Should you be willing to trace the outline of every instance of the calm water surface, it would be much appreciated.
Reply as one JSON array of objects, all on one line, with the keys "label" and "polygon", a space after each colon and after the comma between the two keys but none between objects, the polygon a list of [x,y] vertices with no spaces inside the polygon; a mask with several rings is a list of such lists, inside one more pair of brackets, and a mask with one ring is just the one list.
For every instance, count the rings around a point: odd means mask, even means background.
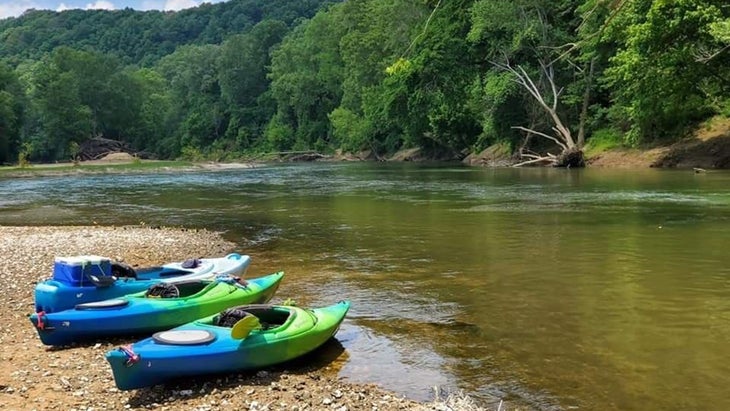
[{"label": "calm water surface", "polygon": [[282,269],[288,273],[275,302],[291,297],[301,305],[325,305],[347,297],[354,306],[337,337],[344,349],[330,366],[342,377],[355,382],[374,382],[414,399],[430,400],[433,386],[466,391],[488,405],[494,396],[543,410],[571,409],[602,410],[730,410],[730,173],[652,170],[483,169],[420,165],[312,164],[262,167],[257,169],[175,174],[86,176],[0,180],[0,224],[124,224],[179,225],[220,230],[255,260],[249,272],[253,277]]}]

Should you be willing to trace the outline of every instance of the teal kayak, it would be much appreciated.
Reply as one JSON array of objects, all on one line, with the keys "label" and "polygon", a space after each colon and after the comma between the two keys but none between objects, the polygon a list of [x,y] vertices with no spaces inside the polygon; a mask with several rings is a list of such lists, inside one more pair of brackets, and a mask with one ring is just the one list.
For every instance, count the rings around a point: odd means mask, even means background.
[{"label": "teal kayak", "polygon": [[341,301],[336,304],[322,308],[308,309],[291,306],[269,305],[251,305],[232,308],[170,330],[156,333],[151,337],[106,353],[106,358],[111,367],[117,387],[122,390],[130,390],[163,383],[170,379],[210,374],[238,372],[244,370],[260,368],[292,360],[309,352],[320,346],[335,334],[349,309],[350,302]]},{"label": "teal kayak", "polygon": [[66,345],[72,342],[86,340],[104,336],[141,334],[169,329],[221,311],[229,307],[244,304],[268,302],[273,296],[283,277],[283,271],[266,276],[248,280],[242,280],[236,277],[222,276],[212,280],[201,280],[183,283],[153,285],[149,290],[113,299],[81,304],[72,309],[51,313],[34,313],[29,317],[30,321],[37,330],[41,341],[47,345]]},{"label": "teal kayak", "polygon": [[155,284],[162,282],[175,283],[196,280],[210,280],[220,275],[230,275],[243,276],[250,263],[250,256],[232,253],[224,257],[212,258],[191,259],[180,262],[173,262],[154,267],[133,268],[123,264],[114,262],[105,257],[91,256],[56,257],[52,277],[37,284],[35,288],[35,304],[36,312],[50,313],[70,309],[79,304],[115,298],[145,290]]}]

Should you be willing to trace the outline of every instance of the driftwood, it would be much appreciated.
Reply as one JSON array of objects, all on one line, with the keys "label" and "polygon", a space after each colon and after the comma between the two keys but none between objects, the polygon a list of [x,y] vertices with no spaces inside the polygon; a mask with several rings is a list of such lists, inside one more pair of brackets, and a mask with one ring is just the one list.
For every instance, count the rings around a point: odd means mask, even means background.
[{"label": "driftwood", "polygon": [[[493,65],[502,70],[511,73],[514,81],[530,94],[550,120],[552,124],[552,135],[530,128],[522,126],[513,126],[512,128],[526,132],[525,141],[519,153],[524,161],[517,163],[515,167],[538,164],[547,164],[559,167],[585,167],[585,162],[582,150],[584,137],[583,130],[583,124],[581,123],[578,141],[573,138],[570,128],[565,125],[558,111],[559,98],[563,90],[556,85],[553,66],[540,61],[542,72],[542,82],[535,82],[525,70],[519,65],[515,67],[511,66],[509,60],[504,63],[491,62]],[[549,140],[557,146],[562,152],[558,155],[548,153],[544,155],[526,154],[524,150],[527,145],[527,141],[533,135]],[[585,94],[583,104],[587,104],[590,94]],[[549,94],[543,95],[543,88],[549,89]]]},{"label": "driftwood", "polygon": [[85,141],[79,145],[78,160],[84,161],[91,160],[97,160],[111,153],[115,153],[124,152],[133,154],[133,152],[126,143],[121,141],[108,139],[100,137],[96,137]]},{"label": "driftwood", "polygon": [[279,161],[294,162],[305,162],[316,161],[325,158],[326,156],[313,150],[305,150],[301,151],[283,151],[273,152],[267,153],[262,155],[263,157],[275,159]]},{"label": "driftwood", "polygon": [[582,150],[575,148],[570,150],[562,152],[559,156],[558,154],[556,161],[552,164],[556,167],[575,168],[581,168],[585,167],[585,159]]},{"label": "driftwood", "polygon": [[79,146],[79,150],[77,156],[77,160],[82,161],[96,160],[113,153],[126,153],[142,159],[150,159],[155,158],[153,154],[145,152],[139,152],[132,149],[126,142],[99,137],[95,137],[81,143]]},{"label": "driftwood", "polygon": [[289,155],[284,157],[287,161],[296,162],[307,162],[319,160],[325,158],[325,156],[319,153],[313,152],[305,153]]}]

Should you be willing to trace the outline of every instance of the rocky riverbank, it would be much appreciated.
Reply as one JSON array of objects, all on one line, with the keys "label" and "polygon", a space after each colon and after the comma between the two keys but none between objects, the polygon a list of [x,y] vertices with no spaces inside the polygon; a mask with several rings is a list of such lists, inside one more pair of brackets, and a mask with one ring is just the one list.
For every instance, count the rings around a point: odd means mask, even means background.
[{"label": "rocky riverbank", "polygon": [[327,366],[306,365],[306,362],[247,373],[199,378],[133,391],[116,390],[111,372],[104,358],[104,352],[135,340],[120,338],[61,348],[49,348],[41,344],[27,317],[34,309],[33,292],[35,284],[51,275],[54,257],[87,254],[106,256],[139,267],[181,260],[189,257],[220,256],[236,251],[233,244],[223,240],[219,234],[203,230],[138,227],[0,227],[0,253],[3,263],[0,269],[0,346],[0,407],[5,410],[118,410],[137,409],[182,410],[433,410],[480,410],[468,397],[456,396],[424,404],[405,399],[373,385],[352,384],[339,380]]}]

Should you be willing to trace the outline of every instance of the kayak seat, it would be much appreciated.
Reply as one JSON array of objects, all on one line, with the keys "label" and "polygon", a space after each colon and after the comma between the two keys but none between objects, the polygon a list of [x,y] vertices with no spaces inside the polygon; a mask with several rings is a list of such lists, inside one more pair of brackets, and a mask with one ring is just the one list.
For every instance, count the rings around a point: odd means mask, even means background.
[{"label": "kayak seat", "polygon": [[95,286],[101,288],[113,286],[117,279],[117,276],[108,276],[104,275],[96,276],[98,275],[87,274],[86,276],[91,283]]},{"label": "kayak seat", "polygon": [[226,327],[230,328],[239,321],[247,316],[253,315],[243,310],[235,307],[234,308],[230,308],[223,311],[214,319],[214,324],[221,327]]},{"label": "kayak seat", "polygon": [[119,278],[123,277],[126,278],[137,278],[137,274],[134,268],[125,263],[113,261],[111,264],[111,270],[112,276]]},{"label": "kayak seat", "polygon": [[183,298],[192,296],[198,293],[211,283],[210,282],[198,280],[189,281],[174,283],[158,283],[151,286],[148,289],[145,293],[145,297],[150,298]]},{"label": "kayak seat", "polygon": [[211,284],[211,282],[202,280],[188,280],[190,281],[176,282],[174,284],[179,291],[179,297],[189,297],[194,295],[198,293]]},{"label": "kayak seat", "polygon": [[166,283],[159,283],[153,285],[149,287],[145,294],[145,297],[152,298],[175,298],[179,297],[180,293],[179,289],[174,284]]},{"label": "kayak seat", "polygon": [[223,327],[231,327],[237,322],[247,315],[252,315],[258,318],[261,324],[261,328],[264,330],[272,329],[280,326],[285,323],[291,314],[290,310],[265,304],[252,304],[250,305],[238,306],[225,310],[218,316],[214,320],[214,324]]}]

